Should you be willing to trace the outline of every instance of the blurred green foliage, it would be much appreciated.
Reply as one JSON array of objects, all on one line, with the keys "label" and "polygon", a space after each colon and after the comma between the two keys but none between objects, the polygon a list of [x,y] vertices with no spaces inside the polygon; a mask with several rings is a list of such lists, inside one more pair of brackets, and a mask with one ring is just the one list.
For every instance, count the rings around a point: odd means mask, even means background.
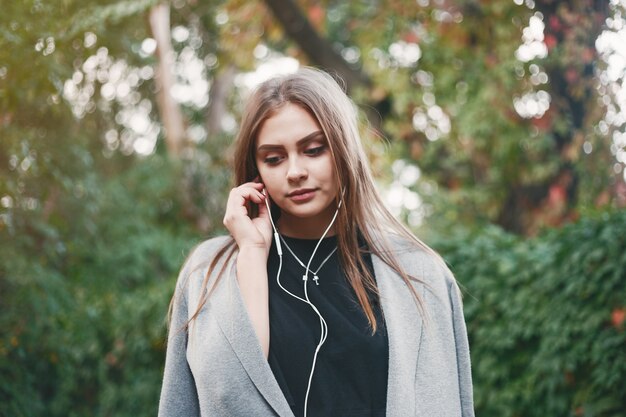
[{"label": "blurred green foliage", "polygon": [[[198,236],[175,219],[177,187],[173,179],[179,166],[156,154],[107,183],[96,183],[82,208],[72,212],[76,234],[71,237],[43,233],[36,238],[0,242],[6,250],[0,251],[2,307],[0,349],[0,416],[150,416],[156,413],[164,360],[165,314],[177,271]],[[435,240],[435,246],[451,265],[465,293],[465,310],[472,352],[476,410],[479,416],[619,416],[626,405],[621,392],[626,380],[626,363],[622,360],[626,339],[624,316],[626,293],[626,212],[594,214],[560,230],[550,230],[538,238],[525,241],[494,226],[472,232],[467,231]],[[97,221],[90,224],[89,211],[98,213]]]},{"label": "blurred green foliage", "polygon": [[626,211],[592,215],[561,229],[548,231],[539,238],[524,241],[495,227],[488,227],[478,232],[460,232],[454,236],[437,240],[435,245],[453,269],[464,293],[464,308],[469,334],[475,386],[476,415],[483,417],[607,416],[622,417],[626,406],[624,391],[626,384],[626,320]]},{"label": "blurred green foliage", "polygon": [[[0,416],[150,416],[156,413],[164,357],[165,315],[177,271],[192,246],[207,235],[219,233],[230,175],[226,160],[232,132],[213,134],[206,121],[207,106],[181,103],[188,127],[203,131],[179,160],[165,154],[161,129],[154,154],[139,157],[132,146],[139,136],[121,115],[130,108],[146,106],[146,117],[160,127],[154,80],[155,56],[142,50],[142,42],[151,35],[146,16],[154,0],[65,0],[61,2],[29,0],[3,3],[0,26]],[[550,182],[560,163],[573,164],[580,176],[579,210],[585,213],[614,183],[609,134],[597,133],[604,108],[595,93],[586,94],[603,65],[601,61],[582,62],[581,55],[594,60],[593,39],[582,39],[590,27],[600,28],[604,11],[585,16],[586,2],[536,1],[545,13],[546,35],[560,36],[547,58],[522,62],[515,59],[525,25],[535,12],[510,0],[437,2],[417,8],[415,1],[359,2],[302,0],[298,3],[317,29],[374,81],[372,87],[353,91],[359,103],[379,102],[393,146],[371,145],[375,172],[384,174],[393,158],[419,163],[423,176],[418,183],[407,184],[432,205],[434,237],[461,224],[487,224],[507,212],[506,192],[538,186],[557,198],[541,210],[515,205],[533,217],[551,216],[562,221],[562,185]],[[528,242],[490,226],[478,232],[457,233],[437,244],[466,289],[466,312],[472,346],[478,416],[617,416],[625,407],[619,389],[625,385],[624,342],[625,220],[623,212],[596,215]],[[232,65],[240,73],[267,61],[274,53],[254,54],[261,45],[311,63],[282,32],[261,1],[172,1],[171,28],[188,30],[188,38],[173,43],[179,68],[188,64],[190,55],[202,62],[203,76],[212,89],[222,70]],[[513,98],[541,89],[568,97],[554,88],[566,65],[576,68],[566,89],[575,91],[587,116],[575,117],[554,98],[552,111],[539,118],[522,119],[513,109]],[[105,96],[103,88],[117,71],[117,81],[125,82],[147,69],[126,95]],[[428,115],[428,124],[449,119],[434,141],[413,117]],[[224,100],[227,116],[237,119],[240,103],[237,85]],[[419,49],[420,58],[404,63],[390,51],[395,47]],[[551,74],[549,84],[532,81],[532,67]],[[581,153],[583,140],[594,144],[592,154]],[[539,218],[533,225],[558,224]],[[568,146],[555,146],[563,135]]]},{"label": "blurred green foliage", "polygon": [[[0,326],[3,330],[0,343],[0,416],[131,416],[155,414],[164,359],[165,316],[176,273],[190,249],[200,238],[193,228],[180,220],[180,164],[158,155],[143,160],[111,179],[90,178],[86,193],[77,198],[64,194],[63,204],[67,211],[58,209],[56,218],[38,219],[36,213],[28,213],[28,233],[24,233],[24,220],[16,209],[12,212],[14,233],[1,233],[0,270]],[[223,195],[223,190],[215,187],[216,194]]]}]

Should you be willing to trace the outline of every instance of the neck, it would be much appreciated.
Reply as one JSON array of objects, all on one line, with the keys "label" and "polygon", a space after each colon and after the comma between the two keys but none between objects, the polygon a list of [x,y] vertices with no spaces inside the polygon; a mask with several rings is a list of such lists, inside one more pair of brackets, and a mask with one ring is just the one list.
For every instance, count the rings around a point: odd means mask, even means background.
[{"label": "neck", "polygon": [[[281,215],[281,218],[278,222],[278,228],[281,234],[289,237],[303,239],[317,239],[321,238],[331,220],[323,224],[313,224],[303,219],[296,219],[296,222],[284,221]],[[334,236],[336,232],[334,224],[325,236],[326,237]]]},{"label": "neck", "polygon": [[[330,224],[335,213],[334,208],[323,215],[318,216],[314,218],[302,218],[296,217],[284,212],[280,216],[277,226],[281,234],[290,237],[304,239],[317,239],[321,238],[327,228]],[[335,222],[326,234],[325,237],[335,236],[336,232],[336,219]]]}]

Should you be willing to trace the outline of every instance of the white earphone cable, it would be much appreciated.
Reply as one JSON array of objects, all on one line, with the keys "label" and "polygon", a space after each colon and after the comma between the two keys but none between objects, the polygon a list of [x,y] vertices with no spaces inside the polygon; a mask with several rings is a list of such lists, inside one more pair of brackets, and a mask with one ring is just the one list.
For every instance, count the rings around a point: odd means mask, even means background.
[{"label": "white earphone cable", "polygon": [[271,225],[274,231],[274,240],[275,240],[279,257],[279,265],[276,280],[281,289],[293,297],[309,305],[319,317],[320,325],[320,340],[315,350],[313,358],[311,371],[308,380],[304,403],[304,417],[307,417],[308,400],[318,354],[328,335],[328,327],[326,322],[322,315],[314,304],[309,300],[307,288],[308,277],[311,263],[322,241],[328,233],[333,225],[336,219],[343,201],[343,192],[334,215],[330,223],[315,247],[311,256],[305,268],[305,273],[303,276],[304,299],[288,291],[280,282],[280,274],[282,267],[282,249],[280,241],[280,236],[271,216],[271,212],[268,200],[268,196],[264,188],[263,192],[266,197],[265,200]]}]

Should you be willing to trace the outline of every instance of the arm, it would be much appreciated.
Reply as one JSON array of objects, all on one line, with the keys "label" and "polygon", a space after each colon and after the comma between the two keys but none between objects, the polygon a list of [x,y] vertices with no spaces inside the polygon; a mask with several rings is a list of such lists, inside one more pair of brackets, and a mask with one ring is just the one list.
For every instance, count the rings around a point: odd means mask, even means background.
[{"label": "arm", "polygon": [[[265,204],[265,195],[261,192],[264,184],[251,182],[243,184],[231,190],[227,204],[224,223],[237,243],[239,250],[237,261],[237,278],[245,305],[265,357],[268,358],[269,348],[269,296],[267,272],[267,260],[271,244],[272,234],[268,208]],[[249,217],[247,206],[254,203],[258,205],[258,216],[253,219]]]},{"label": "arm", "polygon": [[263,250],[259,250],[254,248],[245,247],[240,249],[237,259],[237,278],[245,305],[262,348],[265,358],[268,358],[270,337],[269,328],[269,296],[267,272],[267,256]]},{"label": "arm", "polygon": [[[184,417],[200,416],[199,409],[198,396],[193,376],[186,358],[186,353],[188,333],[184,327],[187,321],[187,300],[183,288],[178,284],[173,300],[173,309],[169,329],[165,368],[158,412],[158,417],[171,417],[176,416]],[[184,273],[184,267],[181,277]]]}]

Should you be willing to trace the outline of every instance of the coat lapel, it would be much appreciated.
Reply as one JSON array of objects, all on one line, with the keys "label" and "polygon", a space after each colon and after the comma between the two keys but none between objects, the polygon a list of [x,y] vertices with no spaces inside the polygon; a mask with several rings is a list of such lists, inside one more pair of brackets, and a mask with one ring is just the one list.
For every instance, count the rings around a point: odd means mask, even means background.
[{"label": "coat lapel", "polygon": [[[389,363],[387,397],[387,415],[391,417],[414,415],[416,407],[414,395],[414,385],[423,327],[422,320],[414,300],[400,276],[387,265],[377,255],[372,255],[374,269],[381,299],[389,345]],[[261,349],[252,324],[249,319],[236,277],[235,262],[232,262],[231,268],[214,295],[217,309],[225,313],[218,321],[219,325],[235,353],[258,390],[279,416],[292,417],[292,412]],[[423,297],[423,286],[416,286],[419,295]]]},{"label": "coat lapel", "polygon": [[[414,386],[422,334],[422,320],[413,298],[401,277],[386,264],[377,255],[372,255],[374,269],[379,290],[388,335],[389,351],[389,362],[387,396],[387,416],[404,416],[415,415],[416,404],[414,396],[415,391]],[[419,295],[423,297],[423,286],[416,286]]]},{"label": "coat lapel", "polygon": [[222,277],[226,280],[221,285],[222,294],[218,297],[221,301],[219,309],[225,312],[224,316],[218,321],[219,325],[235,353],[258,390],[279,416],[294,416],[283,394],[263,353],[259,342],[247,312],[238,284],[236,276],[235,262],[233,262],[227,275]]}]

